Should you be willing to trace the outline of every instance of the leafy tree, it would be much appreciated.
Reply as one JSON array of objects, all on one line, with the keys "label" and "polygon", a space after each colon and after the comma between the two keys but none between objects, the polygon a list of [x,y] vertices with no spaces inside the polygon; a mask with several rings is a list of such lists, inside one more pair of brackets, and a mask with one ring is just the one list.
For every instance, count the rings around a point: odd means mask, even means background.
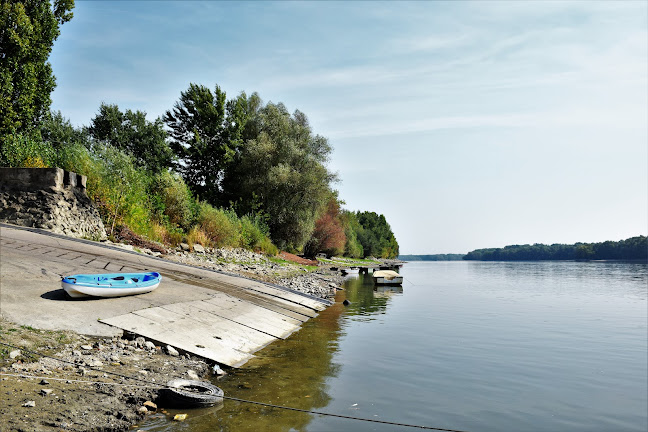
[{"label": "leafy tree", "polygon": [[237,150],[242,142],[242,136],[248,116],[248,100],[245,93],[230,101],[226,102],[226,93],[216,86],[214,92],[204,86],[191,83],[187,90],[181,93],[180,100],[175,103],[173,109],[166,112],[164,120],[171,130],[171,147],[181,162],[176,167],[192,191],[201,198],[215,205],[222,201],[221,184],[226,167],[233,161]]},{"label": "leafy tree", "polygon": [[59,26],[71,19],[75,0],[54,0],[54,4],[45,0],[34,0],[12,1],[2,0],[0,7],[0,137],[13,134],[31,131],[48,112],[51,102],[50,95],[56,85],[51,65],[48,60],[54,42],[60,34]]},{"label": "leafy tree", "polygon": [[98,113],[92,120],[88,131],[94,139],[107,143],[130,154],[138,164],[151,171],[158,172],[171,166],[173,159],[173,153],[166,140],[167,135],[161,117],[152,122],[146,120],[146,112],[127,110],[123,113],[117,105],[109,105],[102,103]]},{"label": "leafy tree", "polygon": [[44,118],[40,125],[39,131],[43,141],[49,143],[54,149],[59,150],[73,144],[82,144],[87,147],[89,146],[89,137],[86,130],[74,127],[69,120],[64,117],[60,111],[50,111]]},{"label": "leafy tree", "polygon": [[362,245],[358,239],[357,234],[362,228],[357,219],[355,213],[345,210],[343,210],[341,215],[346,241],[344,252],[345,256],[353,258],[362,258],[364,255],[364,250]]},{"label": "leafy tree", "polygon": [[394,258],[398,256],[399,252],[399,246],[391,229],[384,216],[373,212],[357,212],[355,215],[361,228],[357,232],[357,237],[363,248],[365,257],[371,256],[383,258]]},{"label": "leafy tree", "polygon": [[346,242],[346,237],[339,204],[335,196],[331,196],[323,212],[316,222],[315,227],[310,239],[305,246],[304,253],[308,255],[313,256],[320,252],[326,253],[329,255],[340,255],[344,253]]},{"label": "leafy tree", "polygon": [[291,116],[283,104],[269,103],[257,110],[249,121],[254,126],[246,129],[246,133],[258,133],[235,152],[235,163],[230,164],[223,183],[230,200],[236,203],[239,215],[260,211],[268,215],[268,224],[273,242],[281,248],[300,250],[309,238],[315,226],[315,222],[322,206],[326,204],[330,191],[329,184],[337,178],[328,171],[325,165],[332,150],[326,138],[313,134],[306,116],[298,110]]}]

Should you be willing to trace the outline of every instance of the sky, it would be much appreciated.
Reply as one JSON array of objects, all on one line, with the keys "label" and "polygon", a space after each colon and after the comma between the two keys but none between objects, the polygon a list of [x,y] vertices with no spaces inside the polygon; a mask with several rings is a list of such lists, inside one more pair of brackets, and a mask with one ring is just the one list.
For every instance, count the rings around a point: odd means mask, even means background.
[{"label": "sky", "polygon": [[258,1],[76,1],[73,20],[63,25],[50,58],[57,80],[52,106],[77,126],[88,125],[102,102],[145,112],[151,121],[170,109],[190,83],[223,88],[229,97],[257,92],[265,102],[284,103],[290,111],[299,110],[307,114],[314,133],[327,137],[334,150],[328,165],[342,180],[334,186],[348,210],[373,211],[385,215],[404,254],[465,253],[475,249],[516,244],[594,242],[623,239],[648,233],[648,1],[428,1],[280,2]]}]

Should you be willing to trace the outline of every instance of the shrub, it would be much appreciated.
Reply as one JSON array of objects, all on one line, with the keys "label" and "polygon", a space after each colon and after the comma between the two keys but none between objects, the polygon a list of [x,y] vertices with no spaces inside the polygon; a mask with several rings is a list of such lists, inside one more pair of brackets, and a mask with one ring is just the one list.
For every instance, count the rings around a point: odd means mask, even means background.
[{"label": "shrub", "polygon": [[50,144],[42,142],[39,138],[37,138],[22,134],[16,134],[3,137],[0,147],[0,166],[9,167],[21,167],[42,168],[51,167],[55,164],[56,153]]},{"label": "shrub", "polygon": [[236,225],[231,220],[226,211],[221,209],[217,209],[206,203],[199,203],[199,209],[198,224],[202,230],[216,247],[225,247],[223,246],[236,247],[240,245],[240,234]]},{"label": "shrub", "polygon": [[162,172],[156,176],[152,188],[152,193],[156,198],[155,205],[159,218],[188,231],[195,224],[198,211],[197,204],[185,182],[177,174],[175,175],[168,172]]},{"label": "shrub", "polygon": [[205,246],[211,246],[211,241],[208,235],[198,226],[194,226],[190,231],[187,236],[187,242],[192,249],[193,249],[194,244],[199,244]]}]

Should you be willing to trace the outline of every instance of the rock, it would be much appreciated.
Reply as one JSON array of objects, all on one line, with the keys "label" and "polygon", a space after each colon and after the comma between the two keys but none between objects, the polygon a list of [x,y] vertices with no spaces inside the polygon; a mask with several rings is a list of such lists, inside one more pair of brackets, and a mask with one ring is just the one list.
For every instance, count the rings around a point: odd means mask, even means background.
[{"label": "rock", "polygon": [[205,253],[205,249],[202,245],[198,244],[194,244],[193,248],[195,253]]},{"label": "rock", "polygon": [[186,243],[181,243],[180,246],[181,250],[184,251],[188,251],[190,250],[190,246]]},{"label": "rock", "polygon": [[226,375],[226,372],[217,365],[214,365],[212,369],[213,373],[214,374],[219,376]]},{"label": "rock", "polygon": [[87,361],[87,366],[92,367],[102,367],[104,363],[98,360],[92,360],[88,362]]},{"label": "rock", "polygon": [[134,345],[137,347],[143,347],[146,341],[143,337],[137,337],[134,342]]},{"label": "rock", "polygon": [[194,380],[198,380],[200,379],[196,372],[192,370],[189,370],[186,372],[190,379]]},{"label": "rock", "polygon": [[20,356],[21,355],[21,351],[19,350],[14,350],[9,353],[9,357],[10,359],[14,359]]},{"label": "rock", "polygon": [[81,345],[80,348],[87,351],[91,351],[93,346],[85,344],[87,345]]},{"label": "rock", "polygon": [[343,301],[343,305],[347,306],[351,304],[351,302],[347,299],[346,299]]},{"label": "rock", "polygon": [[41,395],[46,396],[52,393],[54,391],[51,389],[41,389],[40,392]]},{"label": "rock", "polygon": [[155,348],[156,348],[154,343],[150,341],[146,341],[144,345],[145,347],[146,348],[150,350],[155,350]]},{"label": "rock", "polygon": [[47,380],[43,379],[42,379],[39,384],[42,385],[46,385],[50,384]]},{"label": "rock", "polygon": [[150,401],[146,401],[143,405],[145,407],[150,411],[157,411],[157,405],[154,403]]},{"label": "rock", "polygon": [[28,401],[21,406],[25,407],[35,407],[36,405],[35,401]]},{"label": "rock", "polygon": [[144,406],[140,407],[139,407],[137,411],[138,412],[142,414],[144,414],[148,413],[148,408]]},{"label": "rock", "polygon": [[167,345],[166,348],[168,354],[175,357],[179,356],[179,352],[176,349],[169,345]]}]

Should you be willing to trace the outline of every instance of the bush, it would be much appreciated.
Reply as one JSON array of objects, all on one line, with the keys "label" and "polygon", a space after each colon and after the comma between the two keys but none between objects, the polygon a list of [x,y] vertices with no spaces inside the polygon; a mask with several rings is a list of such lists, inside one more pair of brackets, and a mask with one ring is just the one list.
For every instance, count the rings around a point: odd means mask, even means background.
[{"label": "bush", "polygon": [[0,148],[0,166],[7,167],[48,168],[54,165],[56,157],[56,151],[48,144],[37,138],[22,134],[14,134],[16,135],[3,136]]},{"label": "bush", "polygon": [[221,209],[217,209],[206,203],[200,203],[199,208],[198,225],[216,247],[222,247],[226,246],[233,247],[238,247],[240,243],[240,234],[237,226],[232,222],[230,217],[227,212]]},{"label": "bush", "polygon": [[152,193],[155,198],[155,205],[159,219],[180,227],[188,231],[196,222],[198,210],[198,206],[185,182],[177,175],[172,174],[168,172],[162,172],[155,177],[152,189]]}]

